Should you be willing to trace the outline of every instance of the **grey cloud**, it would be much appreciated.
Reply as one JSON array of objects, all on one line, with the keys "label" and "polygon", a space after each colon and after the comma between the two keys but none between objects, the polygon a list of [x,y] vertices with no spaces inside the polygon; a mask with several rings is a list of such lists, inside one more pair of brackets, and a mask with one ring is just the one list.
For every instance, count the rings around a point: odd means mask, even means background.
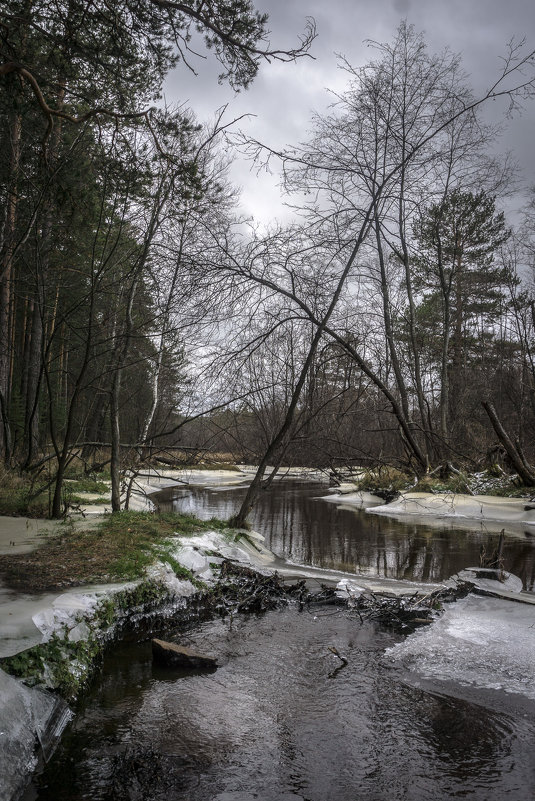
[{"label": "grey cloud", "polygon": [[[217,107],[229,103],[229,118],[249,113],[257,116],[241,123],[245,131],[276,146],[304,139],[313,109],[323,111],[331,100],[325,88],[342,88],[344,78],[338,67],[336,53],[341,53],[355,66],[366,63],[373,55],[365,40],[391,41],[402,17],[423,32],[431,50],[438,51],[446,47],[462,54],[463,63],[476,92],[481,92],[498,74],[506,44],[513,36],[527,39],[535,50],[535,7],[531,0],[427,0],[377,0],[373,5],[367,0],[333,0],[328,4],[323,0],[257,0],[257,7],[270,13],[271,45],[282,48],[294,46],[308,16],[316,17],[318,36],[312,47],[313,59],[304,59],[295,64],[264,64],[256,81],[248,91],[235,95],[229,87],[217,84],[218,67],[210,54],[206,61],[195,61],[199,74],[195,78],[182,65],[168,81],[166,88],[167,97],[175,102],[188,101],[200,119],[210,118]],[[524,116],[508,122],[507,133],[501,145],[503,150],[514,149],[521,164],[523,178],[527,184],[535,183],[535,165],[532,153],[532,144],[535,115],[533,104],[527,104]],[[247,212],[254,212],[255,197],[262,196],[261,181],[243,165],[235,170],[236,180],[246,188]],[[488,114],[502,118],[503,107],[495,103]],[[273,198],[273,180],[265,193]],[[268,211],[265,203],[259,212],[263,218]]]}]

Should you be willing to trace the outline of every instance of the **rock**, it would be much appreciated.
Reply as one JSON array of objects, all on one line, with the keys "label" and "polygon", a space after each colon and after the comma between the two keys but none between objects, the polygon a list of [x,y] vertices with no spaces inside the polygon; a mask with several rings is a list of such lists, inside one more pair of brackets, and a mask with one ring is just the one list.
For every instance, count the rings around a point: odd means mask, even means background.
[{"label": "rock", "polygon": [[200,654],[186,647],[157,639],[152,639],[152,646],[153,660],[164,666],[184,668],[217,668],[217,662],[215,658]]}]

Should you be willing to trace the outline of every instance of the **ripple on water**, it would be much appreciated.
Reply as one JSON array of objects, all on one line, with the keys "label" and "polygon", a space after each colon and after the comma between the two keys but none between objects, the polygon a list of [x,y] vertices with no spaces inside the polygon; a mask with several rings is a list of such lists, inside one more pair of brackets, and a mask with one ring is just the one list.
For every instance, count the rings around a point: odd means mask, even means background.
[{"label": "ripple on water", "polygon": [[[143,799],[147,801],[245,801],[252,798],[262,801],[356,801],[416,801],[462,797],[484,801],[531,801],[535,794],[533,742],[535,732],[531,720],[404,683],[403,672],[384,663],[384,650],[401,642],[401,637],[360,622],[343,610],[333,614],[331,607],[313,615],[291,609],[248,618],[206,623],[188,633],[187,642],[218,657],[222,666],[215,673],[166,673],[152,667],[149,646],[123,646],[109,659],[99,686],[78,715],[60,749],[35,787],[33,799],[61,801]],[[329,650],[332,645],[349,660],[345,668]]]}]

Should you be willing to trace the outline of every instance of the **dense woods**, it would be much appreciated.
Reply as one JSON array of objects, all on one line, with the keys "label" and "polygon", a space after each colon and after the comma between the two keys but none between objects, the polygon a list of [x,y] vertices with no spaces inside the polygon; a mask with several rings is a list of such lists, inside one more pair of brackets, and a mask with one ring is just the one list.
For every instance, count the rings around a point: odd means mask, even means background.
[{"label": "dense woods", "polygon": [[[261,467],[241,513],[246,514],[269,465],[294,464],[339,468],[349,464],[395,464],[421,475],[444,464],[478,466],[500,462],[532,484],[535,455],[535,322],[533,210],[527,191],[524,218],[507,219],[505,200],[519,181],[508,159],[496,157],[498,132],[479,113],[493,99],[515,114],[535,89],[532,52],[511,44],[500,75],[490,76],[488,92],[476,96],[467,84],[459,58],[450,52],[430,53],[422,36],[402,22],[392,43],[374,45],[373,58],[362,67],[343,62],[347,83],[327,114],[315,117],[304,140],[283,152],[239,135],[239,125],[221,108],[210,123],[198,123],[193,109],[166,107],[161,98],[162,82],[171,69],[189,69],[191,35],[200,33],[221,64],[221,77],[237,89],[249,86],[262,62],[296,60],[313,50],[314,26],[310,22],[294,50],[278,51],[267,41],[267,19],[246,0],[107,2],[5,2],[0,21],[0,151],[0,452],[4,464],[52,486],[51,515],[61,515],[64,477],[75,454],[90,469],[110,459],[114,509],[119,509],[122,473],[148,457],[221,452]],[[236,153],[279,171],[295,214],[290,222],[262,230],[240,217],[237,194],[226,177],[230,141]]]}]

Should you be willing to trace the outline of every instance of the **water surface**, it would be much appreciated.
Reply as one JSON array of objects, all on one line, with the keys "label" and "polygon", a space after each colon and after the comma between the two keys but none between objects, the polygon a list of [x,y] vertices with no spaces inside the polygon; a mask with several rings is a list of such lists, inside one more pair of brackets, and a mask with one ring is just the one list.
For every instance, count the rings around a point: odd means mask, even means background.
[{"label": "water surface", "polygon": [[[479,521],[465,521],[461,528],[452,521],[436,522],[405,522],[379,515],[368,514],[350,507],[339,506],[321,499],[327,492],[327,485],[285,479],[273,485],[268,492],[263,493],[251,518],[253,528],[265,536],[267,546],[278,556],[295,563],[367,575],[382,576],[396,579],[436,582],[446,579],[467,566],[478,565],[482,546],[489,553],[497,545],[498,534]],[[246,490],[242,488],[196,488],[175,488],[159,493],[158,497],[162,508],[195,514],[204,519],[215,517],[227,519],[237,511]],[[504,556],[505,568],[522,578],[525,589],[533,591],[535,582],[535,534],[518,527],[507,532]]]},{"label": "water surface", "polygon": [[[461,797],[485,801],[530,801],[535,796],[534,705],[521,706],[518,713],[451,697],[404,683],[403,674],[383,663],[383,651],[401,638],[331,607],[320,607],[305,613],[290,609],[253,617],[207,623],[177,638],[218,657],[222,666],[214,673],[175,673],[153,668],[149,645],[125,645],[108,658],[104,674],[82,713],[74,720],[61,748],[26,799],[62,801],[142,799],[146,801],[299,801],[423,801]],[[328,649],[334,645],[349,661],[345,668]]]},{"label": "water surface", "polygon": [[[210,673],[165,671],[153,665],[149,643],[117,645],[107,656],[103,671],[45,771],[36,777],[23,801],[367,801],[421,801],[462,798],[478,801],[531,801],[535,796],[535,704],[521,689],[535,685],[535,667],[531,681],[529,650],[524,649],[524,664],[515,666],[515,637],[530,629],[528,616],[532,607],[502,602],[500,626],[494,626],[492,599],[483,599],[486,635],[479,620],[483,611],[468,598],[470,617],[463,614],[462,601],[414,640],[364,621],[346,609],[320,605],[301,612],[292,607],[259,616],[239,616],[190,626],[187,632],[171,629],[157,634],[218,657],[220,668]],[[262,497],[252,523],[266,538],[266,544],[282,558],[319,567],[405,579],[437,581],[478,560],[481,544],[487,548],[496,538],[477,523],[469,530],[402,523],[317,500],[326,486],[283,481]],[[245,489],[175,489],[160,496],[168,508],[224,518],[235,512]],[[520,531],[507,538],[506,565],[533,590],[533,542]],[[520,669],[500,685],[494,680],[501,664]],[[523,607],[523,629],[515,626],[514,607]],[[486,652],[481,637],[497,637],[493,652]],[[348,660],[346,666],[330,651],[333,646]],[[500,657],[500,639],[505,639],[506,661]]]}]

